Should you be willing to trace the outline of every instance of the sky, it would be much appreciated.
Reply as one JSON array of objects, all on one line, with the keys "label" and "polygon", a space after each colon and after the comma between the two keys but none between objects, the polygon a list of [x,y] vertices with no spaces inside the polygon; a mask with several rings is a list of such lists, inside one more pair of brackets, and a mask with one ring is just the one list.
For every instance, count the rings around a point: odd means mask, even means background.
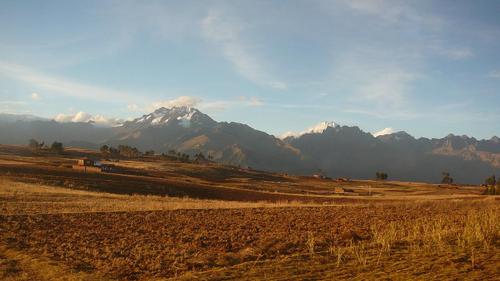
[{"label": "sky", "polygon": [[417,137],[442,137],[450,133],[486,138],[500,133],[500,1],[451,1],[327,0],[251,1],[105,1],[31,1],[1,0],[0,5],[0,112],[42,116],[64,122],[95,120],[104,125],[138,117],[162,106],[186,105],[196,107],[216,120],[241,122],[263,131],[279,136],[287,132],[301,132],[324,120],[341,125],[357,126],[366,131],[387,133],[403,130]]}]

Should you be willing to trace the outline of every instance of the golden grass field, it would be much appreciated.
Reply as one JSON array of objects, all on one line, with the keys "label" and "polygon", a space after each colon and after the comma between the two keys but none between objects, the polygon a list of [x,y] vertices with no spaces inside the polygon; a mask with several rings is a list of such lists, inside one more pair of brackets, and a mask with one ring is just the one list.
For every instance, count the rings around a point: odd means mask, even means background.
[{"label": "golden grass field", "polygon": [[72,149],[65,155],[36,155],[18,146],[0,146],[0,280],[409,280],[500,280],[500,201],[498,196],[483,196],[483,187],[399,182],[360,181],[356,180],[346,182],[253,171],[215,164],[202,165],[150,158],[122,161],[115,163],[123,168],[123,174],[81,174],[67,167],[84,155],[92,156],[95,152]]}]

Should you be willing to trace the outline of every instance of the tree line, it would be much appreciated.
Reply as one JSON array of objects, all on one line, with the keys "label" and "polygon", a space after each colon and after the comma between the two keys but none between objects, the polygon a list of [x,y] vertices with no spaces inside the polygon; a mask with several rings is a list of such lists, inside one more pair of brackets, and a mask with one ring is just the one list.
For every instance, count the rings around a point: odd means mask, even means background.
[{"label": "tree line", "polygon": [[45,144],[45,142],[40,142],[34,139],[30,139],[28,145],[28,146],[32,151],[36,152],[47,151],[59,154],[61,154],[64,152],[64,148],[63,143],[55,141],[49,146],[50,145]]},{"label": "tree line", "polygon": [[153,157],[154,156],[161,157],[184,162],[200,162],[213,161],[213,156],[210,155],[206,156],[201,152],[196,153],[193,158],[188,154],[179,152],[175,150],[170,150],[166,153],[163,153],[159,155],[156,155],[154,150],[149,150],[144,152],[144,153],[135,147],[130,146],[126,145],[120,145],[116,148],[112,146],[104,145],[100,147],[100,151],[103,158],[118,158],[122,157],[129,158],[135,158],[143,156]]},{"label": "tree line", "polygon": [[[102,156],[102,157],[107,158],[120,158],[118,157],[134,158],[142,156],[143,154],[140,150],[135,147],[130,146],[126,145],[120,145],[116,148],[111,146],[105,145],[104,145],[100,147],[100,152]],[[151,153],[154,155],[154,152]]]},{"label": "tree line", "polygon": [[188,154],[179,152],[175,150],[169,150],[167,154],[162,154],[163,157],[166,157],[170,159],[186,162],[194,161],[195,162],[207,162],[207,161],[211,162],[214,160],[213,156],[209,154],[206,156],[201,152],[196,153],[193,157],[193,158]]}]

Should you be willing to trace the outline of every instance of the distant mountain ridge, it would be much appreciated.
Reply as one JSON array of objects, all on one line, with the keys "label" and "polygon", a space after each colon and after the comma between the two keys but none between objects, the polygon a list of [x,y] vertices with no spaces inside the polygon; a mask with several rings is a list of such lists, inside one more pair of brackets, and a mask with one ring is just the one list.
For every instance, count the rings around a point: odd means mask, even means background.
[{"label": "distant mountain ridge", "polygon": [[212,155],[216,161],[224,163],[274,171],[302,174],[310,174],[320,170],[332,177],[373,178],[377,171],[387,172],[392,179],[437,182],[441,179],[441,172],[445,171],[450,172],[457,182],[468,183],[479,183],[492,174],[500,172],[500,140],[497,136],[487,140],[478,140],[472,137],[449,135],[440,139],[416,138],[403,131],[376,137],[356,127],[343,126],[330,122],[322,122],[317,126],[298,134],[291,134],[281,139],[243,124],[231,122],[218,122],[194,107],[174,107],[172,108],[160,108],[151,113],[126,122],[119,126],[106,128],[98,127],[91,123],[62,123],[33,116],[23,116],[0,114],[0,144],[25,144],[32,138],[48,142],[60,141],[69,146],[77,146],[95,149],[104,144],[113,145],[125,144],[134,146],[142,150],[154,150],[158,152],[166,152],[172,149],[189,154],[201,152]]}]

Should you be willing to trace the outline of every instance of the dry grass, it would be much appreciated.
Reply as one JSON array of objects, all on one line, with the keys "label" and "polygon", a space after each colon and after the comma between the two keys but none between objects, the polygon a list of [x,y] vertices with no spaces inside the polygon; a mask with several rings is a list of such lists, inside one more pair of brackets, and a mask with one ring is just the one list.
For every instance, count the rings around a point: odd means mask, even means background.
[{"label": "dry grass", "polygon": [[160,278],[215,280],[295,280],[348,279],[361,280],[387,278],[403,280],[492,279],[500,273],[497,265],[500,260],[499,229],[498,218],[499,206],[496,200],[477,201],[400,203],[384,205],[306,208],[264,208],[185,210],[156,212],[61,214],[18,216],[0,215],[3,230],[0,234],[8,247],[20,250],[34,257],[48,257],[72,268],[83,268],[90,273],[101,273],[123,280],[147,280]]},{"label": "dry grass", "polygon": [[[124,169],[126,177],[119,175],[82,176],[71,174],[72,170],[64,167],[74,164],[77,158],[85,155],[98,157],[97,152],[71,150],[65,155],[34,155],[25,147],[0,146],[0,174],[5,166],[4,176],[10,172],[12,178],[16,180],[25,177],[25,181],[44,184],[85,188],[115,193],[143,193],[159,195],[182,196],[186,195],[192,197],[217,200],[254,201],[271,201],[292,200],[323,202],[331,200],[347,201],[390,200],[422,200],[450,198],[468,199],[480,197],[483,189],[476,187],[462,186],[444,187],[430,184],[409,182],[357,180],[342,182],[304,177],[247,170],[217,164],[203,165],[158,159],[148,159],[122,160],[115,164]],[[342,192],[343,188],[348,191]]]},{"label": "dry grass", "polygon": [[208,200],[162,196],[146,195],[124,195],[100,192],[94,192],[57,187],[37,184],[16,182],[9,179],[0,178],[0,214],[39,214],[62,213],[107,212],[115,212],[122,211],[126,212],[139,211],[155,211],[185,209],[228,209],[251,208],[292,207],[326,206],[321,204],[312,204],[302,203],[298,201],[264,202],[246,202],[215,200]]},{"label": "dry grass", "polygon": [[258,265],[242,264],[226,269],[209,271],[195,275],[188,273],[185,280],[195,278],[217,279],[221,278],[234,279],[245,277],[246,280],[260,280],[263,276],[267,280],[336,280],[340,279],[359,280],[377,280],[381,279],[402,280],[497,280],[500,273],[500,206],[493,199],[481,202],[431,202],[408,204],[403,204],[408,211],[412,208],[423,209],[445,209],[454,210],[458,207],[467,210],[466,214],[458,216],[444,213],[437,213],[436,215],[392,222],[385,225],[372,225],[369,236],[360,241],[351,240],[347,245],[332,245],[324,251],[314,251],[314,235],[310,232],[305,234],[308,253],[296,253],[285,258],[260,261]]},{"label": "dry grass", "polygon": [[34,280],[47,281],[79,281],[110,280],[101,274],[93,274],[80,271],[76,271],[62,264],[54,262],[48,259],[41,257],[34,258],[24,253],[1,246],[0,247],[0,279],[6,281],[30,281]]}]

